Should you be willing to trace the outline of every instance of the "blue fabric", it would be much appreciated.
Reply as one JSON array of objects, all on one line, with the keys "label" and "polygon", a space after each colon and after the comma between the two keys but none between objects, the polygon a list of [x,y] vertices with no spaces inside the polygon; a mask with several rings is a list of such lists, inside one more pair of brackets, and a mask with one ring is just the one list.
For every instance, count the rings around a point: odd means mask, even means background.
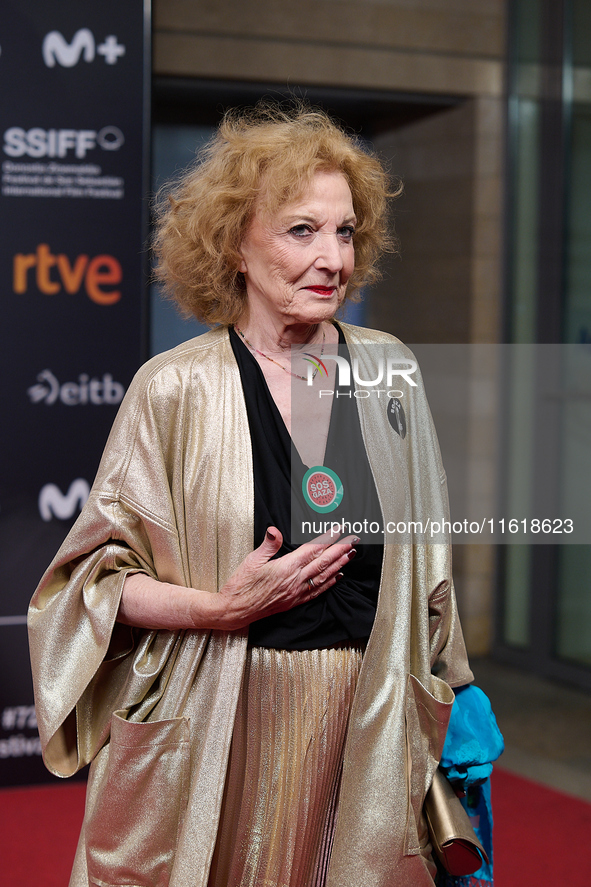
[{"label": "blue fabric", "polygon": [[455,690],[455,698],[440,764],[440,768],[452,783],[459,784],[466,794],[462,801],[477,835],[489,857],[489,863],[484,863],[478,871],[469,876],[455,877],[441,870],[437,883],[439,887],[491,887],[493,883],[493,858],[492,835],[493,822],[491,802],[490,783],[492,764],[504,751],[504,742],[487,696],[477,687],[466,685]]},{"label": "blue fabric", "polygon": [[452,782],[459,781],[464,787],[484,782],[492,773],[492,764],[504,751],[504,741],[499,729],[488,698],[483,691],[472,685],[466,685],[455,690],[455,699],[440,763],[441,768]]}]

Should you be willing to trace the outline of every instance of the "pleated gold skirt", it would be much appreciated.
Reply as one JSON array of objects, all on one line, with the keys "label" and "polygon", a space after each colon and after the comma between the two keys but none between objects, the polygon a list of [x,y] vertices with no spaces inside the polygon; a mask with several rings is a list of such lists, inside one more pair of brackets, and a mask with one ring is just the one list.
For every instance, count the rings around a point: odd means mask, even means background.
[{"label": "pleated gold skirt", "polygon": [[217,841],[208,887],[323,887],[331,850],[348,719],[363,656],[362,645],[338,645],[327,649],[300,652],[250,647],[238,706]]}]

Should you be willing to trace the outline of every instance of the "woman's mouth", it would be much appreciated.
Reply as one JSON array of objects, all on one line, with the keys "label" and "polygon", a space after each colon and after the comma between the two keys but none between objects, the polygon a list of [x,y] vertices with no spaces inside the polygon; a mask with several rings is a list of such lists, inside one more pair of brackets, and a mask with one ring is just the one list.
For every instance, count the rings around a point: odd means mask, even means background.
[{"label": "woman's mouth", "polygon": [[335,290],[335,286],[327,286],[314,285],[306,287],[307,289],[320,295],[328,296],[333,294]]}]

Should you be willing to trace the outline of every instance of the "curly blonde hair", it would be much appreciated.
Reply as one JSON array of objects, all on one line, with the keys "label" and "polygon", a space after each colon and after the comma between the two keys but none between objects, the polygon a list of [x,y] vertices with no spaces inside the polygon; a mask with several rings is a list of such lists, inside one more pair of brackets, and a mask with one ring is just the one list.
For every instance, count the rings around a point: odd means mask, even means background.
[{"label": "curly blonde hair", "polygon": [[194,165],[184,173],[166,200],[156,202],[156,228],[153,245],[158,261],[155,275],[164,285],[168,297],[175,301],[181,312],[209,325],[235,323],[243,313],[246,297],[244,277],[238,269],[241,261],[240,247],[259,200],[264,200],[265,209],[271,212],[302,195],[317,171],[338,171],[344,175],[350,188],[357,222],[354,238],[355,267],[347,288],[346,298],[354,297],[361,286],[379,278],[376,263],[382,251],[395,251],[395,239],[388,233],[387,219],[388,198],[400,194],[401,186],[391,191],[388,177],[379,160],[362,145],[359,139],[348,135],[323,111],[299,104],[287,110],[281,106],[261,105],[247,111],[231,111],[226,113],[215,134],[200,153]]}]

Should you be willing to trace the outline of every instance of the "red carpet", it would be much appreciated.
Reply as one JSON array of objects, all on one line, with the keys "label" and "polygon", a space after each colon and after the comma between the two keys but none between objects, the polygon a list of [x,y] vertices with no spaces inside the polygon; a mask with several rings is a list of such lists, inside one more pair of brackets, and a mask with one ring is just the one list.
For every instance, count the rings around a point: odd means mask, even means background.
[{"label": "red carpet", "polygon": [[[591,834],[591,805],[496,768],[494,773],[492,786],[495,821],[494,847],[495,887],[586,887],[590,884],[588,847]],[[1,884],[13,887],[67,887],[84,806],[84,783],[66,783],[47,786],[0,791],[0,834]]]},{"label": "red carpet", "polygon": [[80,781],[74,782],[59,782],[44,786],[5,789],[0,792],[0,853],[1,867],[0,884],[12,887],[67,887],[84,811],[86,784]]},{"label": "red carpet", "polygon": [[591,804],[508,773],[500,768],[495,768],[492,779],[492,798],[494,821],[494,869],[495,887],[541,887],[546,884],[555,887],[588,887],[591,882],[589,852],[589,843],[591,836]]}]

